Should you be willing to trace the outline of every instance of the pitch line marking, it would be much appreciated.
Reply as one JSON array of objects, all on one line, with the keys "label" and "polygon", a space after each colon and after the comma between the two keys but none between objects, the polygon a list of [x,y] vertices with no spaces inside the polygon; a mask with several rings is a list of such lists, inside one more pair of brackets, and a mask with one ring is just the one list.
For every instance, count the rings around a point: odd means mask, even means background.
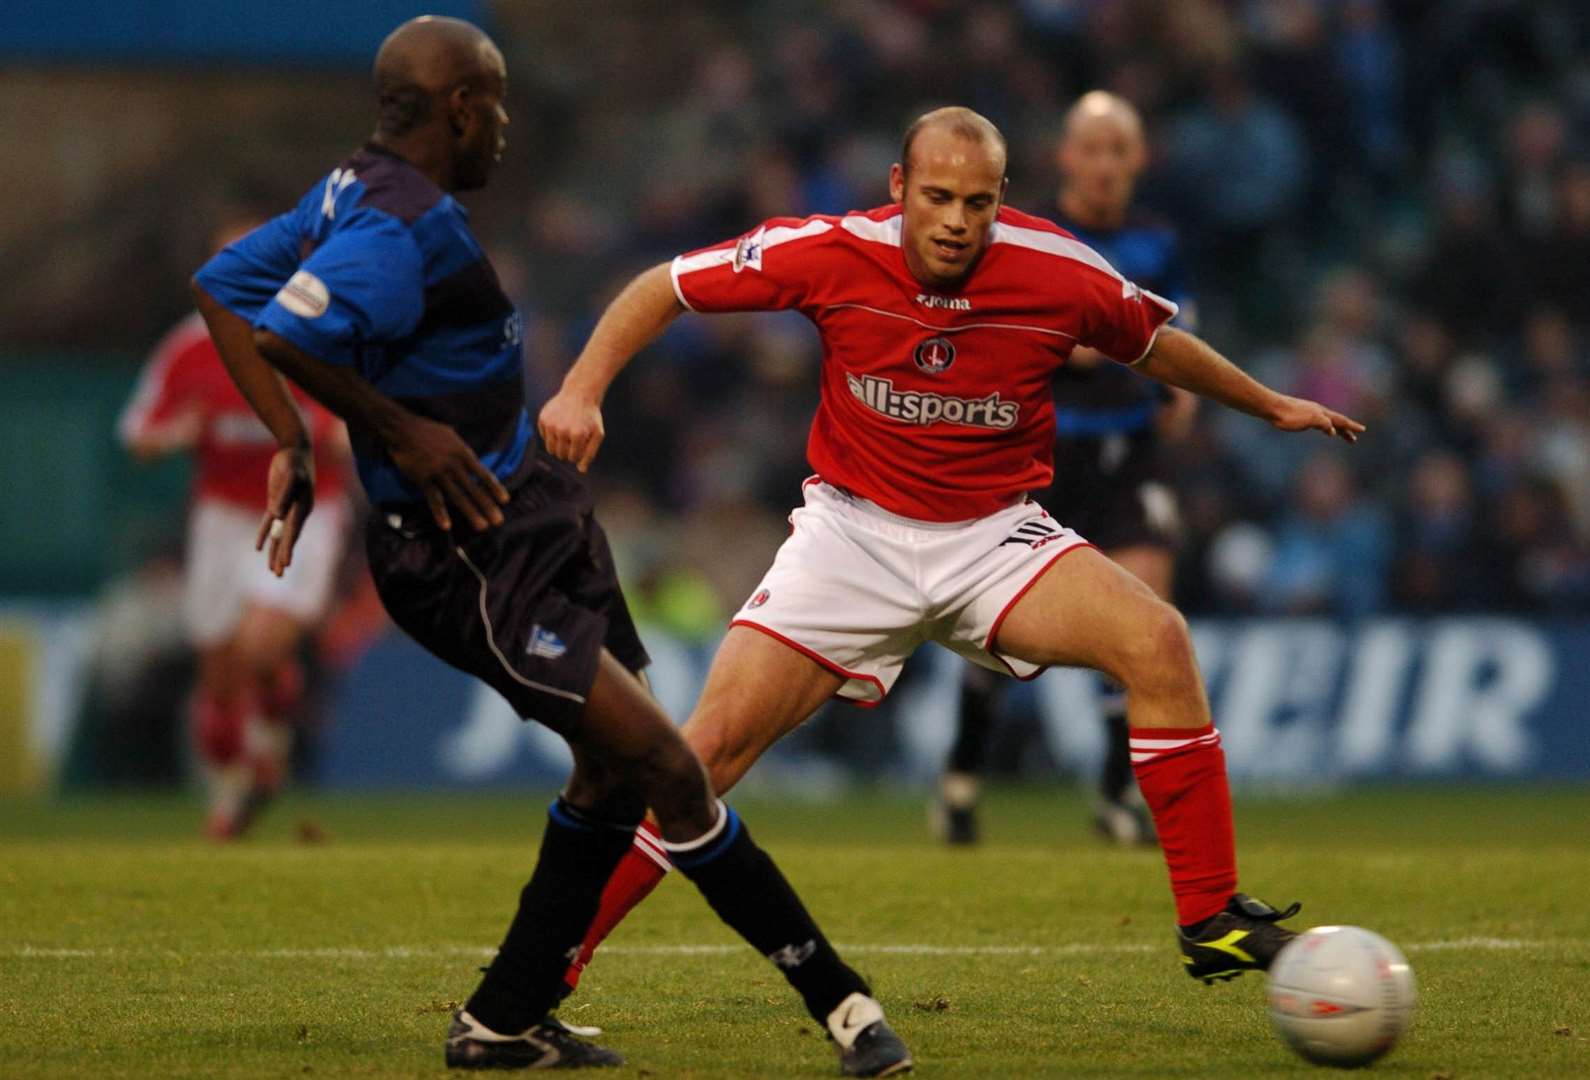
[{"label": "pitch line marking", "polygon": [[[0,956],[19,959],[84,959],[170,955],[192,955],[270,960],[334,960],[431,959],[451,957],[489,958],[496,953],[493,947],[460,945],[426,946],[279,948],[258,950],[209,950],[192,954],[175,949],[70,948],[24,945],[1,951]],[[924,944],[837,943],[835,949],[850,954],[956,957],[1024,957],[1145,954],[1166,951],[1159,946],[1143,943],[1065,943],[1053,945],[981,945],[956,946]],[[1539,940],[1486,937],[1469,937],[1409,943],[1400,947],[1410,953],[1467,950],[1485,952],[1569,950],[1590,948],[1590,941],[1574,939]],[[676,944],[668,945],[604,945],[603,954],[651,956],[712,956],[740,954],[750,948],[743,944]]]}]

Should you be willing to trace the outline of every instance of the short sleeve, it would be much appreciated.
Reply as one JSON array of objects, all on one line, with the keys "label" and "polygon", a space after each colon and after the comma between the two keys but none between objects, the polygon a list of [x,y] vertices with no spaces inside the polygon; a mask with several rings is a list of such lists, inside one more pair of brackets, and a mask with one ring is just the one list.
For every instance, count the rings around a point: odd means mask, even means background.
[{"label": "short sleeve", "polygon": [[1091,267],[1079,277],[1084,294],[1084,332],[1078,343],[1095,349],[1117,362],[1134,364],[1145,356],[1162,326],[1176,316],[1178,307],[1175,303],[1146,290],[1114,273],[1095,270]]},{"label": "short sleeve", "polygon": [[196,274],[199,285],[218,302],[247,321],[253,322],[260,312],[298,267],[300,238],[296,223],[297,215],[294,211],[275,217],[229,245],[209,260]]},{"label": "short sleeve", "polygon": [[812,290],[812,285],[821,268],[822,236],[834,228],[831,222],[819,218],[805,219],[773,219],[734,240],[678,256],[671,265],[671,275],[676,295],[682,304],[693,311],[716,312],[784,310],[803,307]]},{"label": "short sleeve", "polygon": [[387,215],[372,211],[351,216],[290,276],[260,314],[254,325],[279,335],[315,357],[334,363],[352,363],[356,346],[394,341],[411,334],[424,311],[424,264],[416,243],[402,223]]}]

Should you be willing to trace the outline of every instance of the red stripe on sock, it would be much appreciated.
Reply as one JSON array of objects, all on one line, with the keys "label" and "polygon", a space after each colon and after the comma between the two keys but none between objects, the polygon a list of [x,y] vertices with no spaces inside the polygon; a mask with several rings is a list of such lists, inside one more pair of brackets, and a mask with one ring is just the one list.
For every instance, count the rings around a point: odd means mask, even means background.
[{"label": "red stripe on sock", "polygon": [[[1217,741],[1195,743],[1133,765],[1139,788],[1152,813],[1169,872],[1180,925],[1188,925],[1221,912],[1235,890],[1237,879],[1231,804],[1223,750]],[[1147,739],[1199,738],[1214,731],[1210,726],[1200,729],[1131,729],[1131,737]]]},{"label": "red stripe on sock", "polygon": [[659,885],[670,869],[658,863],[656,856],[661,850],[659,833],[651,822],[644,822],[637,828],[635,842],[619,862],[603,891],[598,911],[587,932],[577,957],[565,971],[564,980],[571,991],[577,988],[581,974],[599,945],[624,918]]}]

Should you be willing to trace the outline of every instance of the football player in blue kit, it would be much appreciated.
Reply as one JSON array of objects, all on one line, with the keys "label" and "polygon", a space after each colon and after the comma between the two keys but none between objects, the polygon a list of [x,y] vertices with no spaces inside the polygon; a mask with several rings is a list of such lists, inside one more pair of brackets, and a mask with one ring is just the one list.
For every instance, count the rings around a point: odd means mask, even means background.
[{"label": "football player in blue kit", "polygon": [[[1107,362],[1095,351],[1078,347],[1052,384],[1056,416],[1055,481],[1048,490],[1032,493],[1057,521],[1085,536],[1165,599],[1170,599],[1179,525],[1166,448],[1188,432],[1196,407],[1196,395],[1141,376],[1128,366]],[[1061,178],[1052,219],[1102,255],[1126,278],[1180,306],[1173,325],[1196,330],[1195,307],[1185,285],[1177,237],[1173,229],[1132,207],[1136,182],[1148,160],[1140,115],[1123,97],[1097,90],[1081,97],[1066,114],[1056,156]],[[1003,679],[986,669],[964,664],[957,729],[934,805],[934,824],[941,837],[951,844],[976,843],[979,833],[977,807],[992,728],[1002,694]],[[1153,824],[1137,792],[1130,759],[1124,690],[1100,675],[1106,747],[1093,823],[1102,836],[1121,844],[1153,844]]]},{"label": "football player in blue kit", "polygon": [[566,991],[563,975],[597,908],[600,892],[649,806],[670,859],[695,883],[718,915],[780,969],[836,1043],[846,1075],[887,1075],[911,1068],[911,1059],[860,976],[841,961],[772,861],[753,841],[734,811],[715,798],[700,762],[647,691],[641,673],[648,660],[617,583],[608,544],[581,475],[541,450],[523,401],[521,324],[452,193],[482,187],[504,147],[506,69],[501,53],[481,30],[461,20],[425,16],[403,24],[385,40],[374,63],[380,115],[373,139],[312,188],[296,207],[223,250],[195,275],[195,296],[227,367],[280,446],[270,464],[268,506],[257,542],[277,573],[287,566],[314,495],[308,433],[281,376],[285,375],[348,422],[360,476],[373,508],[366,539],[372,576],[392,620],[441,659],[490,683],[526,718],[544,723],[566,739],[576,759],[573,774],[550,809],[538,860],[498,953],[447,1033],[447,1065],[470,1068],[560,1068],[619,1064],[620,1055],[579,1038],[550,1015]]}]

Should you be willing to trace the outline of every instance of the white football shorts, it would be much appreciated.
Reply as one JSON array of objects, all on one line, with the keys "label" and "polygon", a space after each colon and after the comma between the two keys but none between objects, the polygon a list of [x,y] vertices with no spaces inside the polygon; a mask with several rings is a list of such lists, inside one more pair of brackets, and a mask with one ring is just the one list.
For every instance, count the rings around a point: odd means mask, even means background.
[{"label": "white football shorts", "polygon": [[196,502],[189,519],[184,611],[190,638],[198,646],[218,645],[233,633],[249,603],[282,611],[309,625],[317,621],[326,610],[347,540],[349,509],[345,499],[318,500],[294,548],[291,564],[280,579],[269,571],[265,553],[254,549],[262,513],[212,498]]},{"label": "white football shorts", "polygon": [[804,506],[790,514],[792,530],[761,583],[730,623],[765,632],[847,679],[837,695],[858,704],[877,704],[894,684],[907,657],[921,644],[934,640],[982,666],[1027,680],[1044,669],[990,649],[1004,616],[1052,563],[1071,550],[1093,546],[1073,531],[1058,524],[1036,502],[1024,501],[980,519],[949,524],[906,519],[813,477],[804,487]]}]

